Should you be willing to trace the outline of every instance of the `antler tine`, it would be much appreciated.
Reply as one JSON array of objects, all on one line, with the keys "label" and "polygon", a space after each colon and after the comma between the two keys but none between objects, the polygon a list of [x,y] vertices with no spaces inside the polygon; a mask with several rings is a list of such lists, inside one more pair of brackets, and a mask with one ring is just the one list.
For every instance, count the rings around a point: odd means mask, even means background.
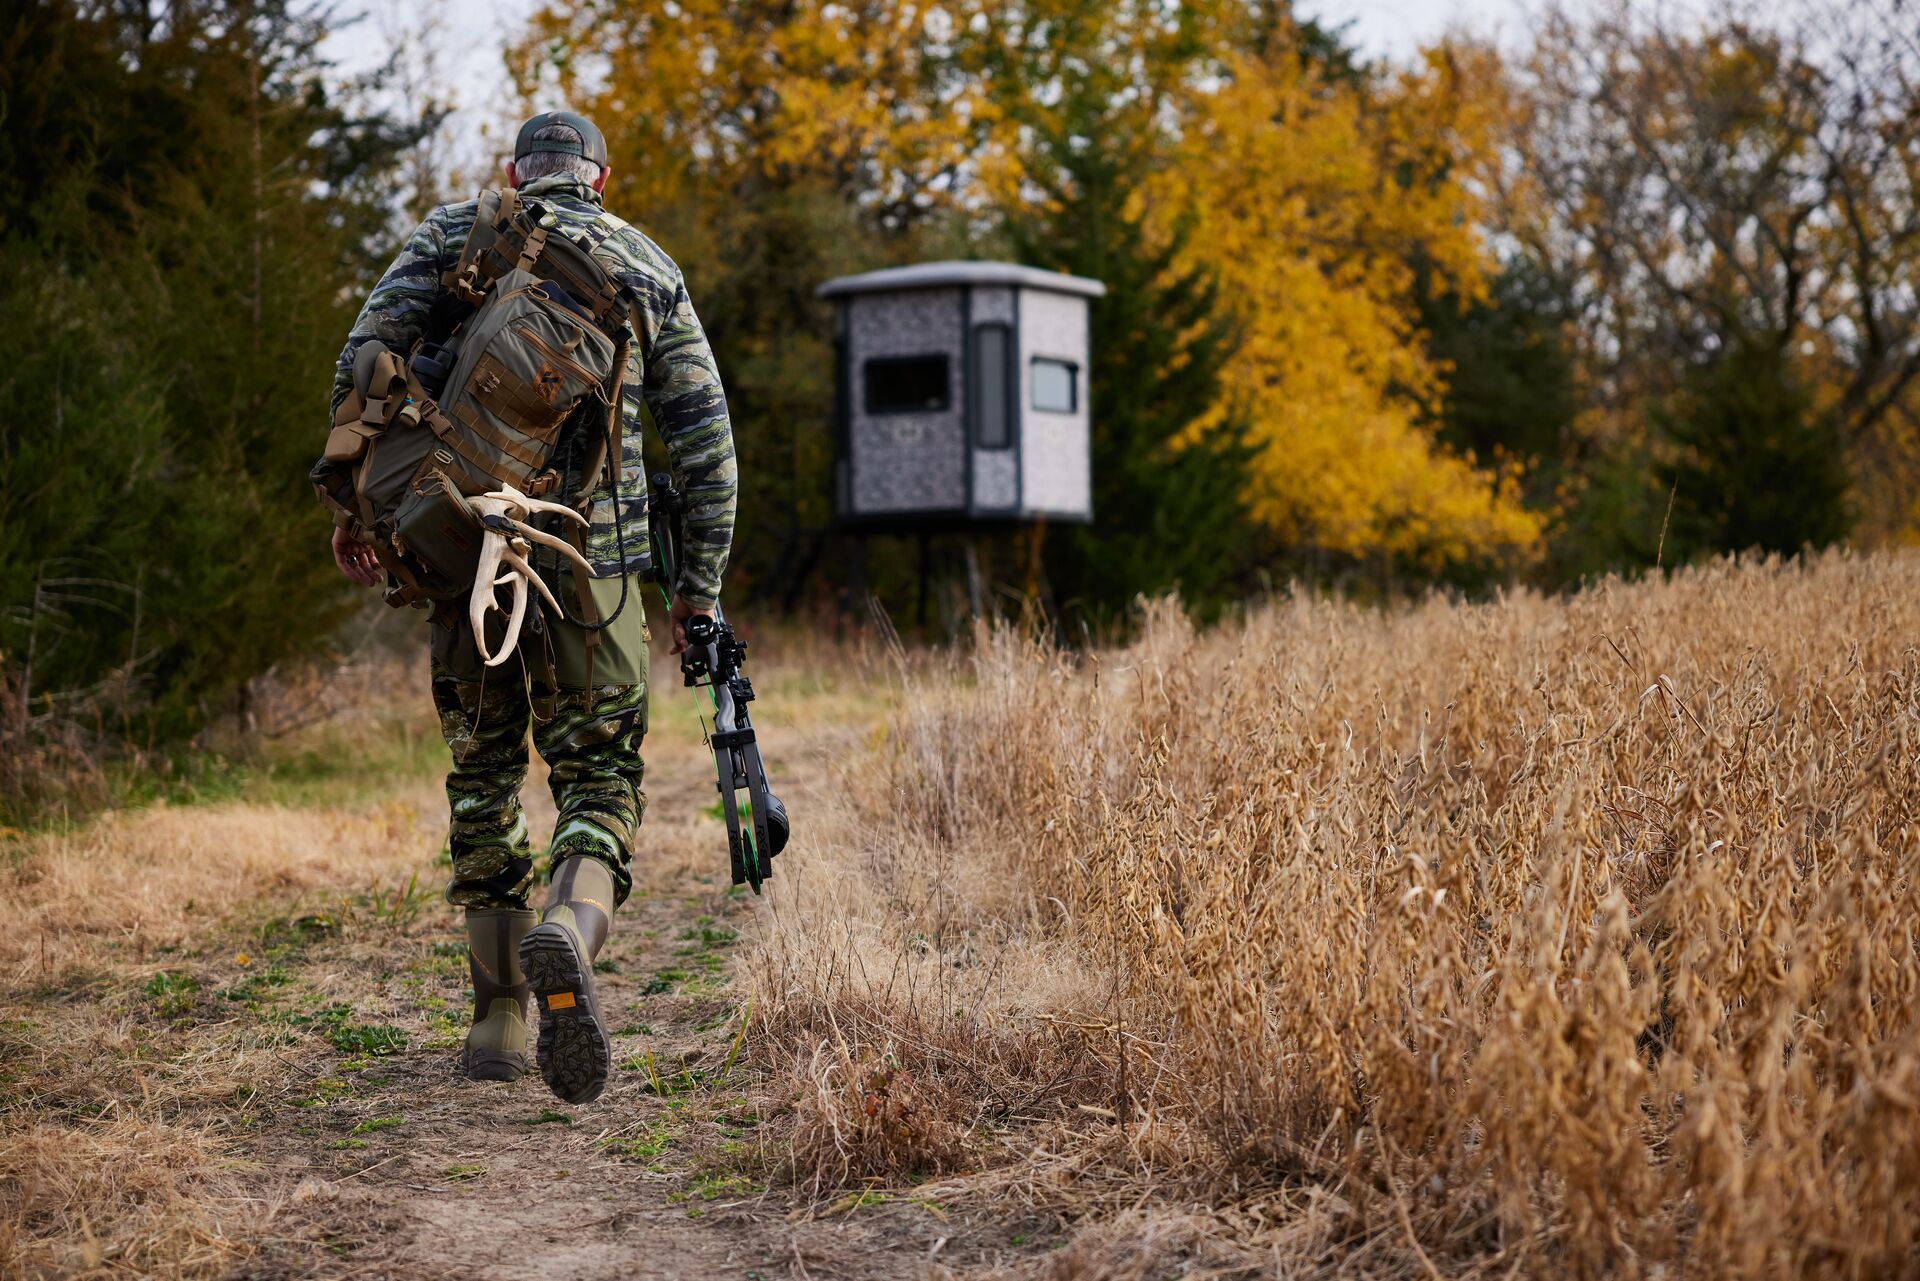
[{"label": "antler tine", "polygon": [[561,515],[585,526],[589,526],[589,520],[571,507],[558,503],[532,498],[510,485],[506,485],[501,489],[482,496],[489,499],[504,500],[519,508],[523,514],[516,519],[530,519],[532,514],[538,512],[549,512]]},{"label": "antler tine", "polygon": [[517,520],[511,520],[512,524],[522,537],[544,546],[550,547],[567,557],[581,568],[590,577],[594,576],[594,571],[590,563],[570,544],[558,537],[533,528]]},{"label": "antler tine", "polygon": [[[485,643],[485,623],[488,610],[499,608],[495,590],[495,574],[507,549],[505,539],[499,534],[489,531],[483,535],[478,567],[469,605],[469,618],[477,647],[483,659],[491,665],[493,660]],[[510,634],[508,647],[510,650],[512,638]]]},{"label": "antler tine", "polygon": [[561,515],[584,527],[591,527],[588,518],[570,506],[543,500],[528,498],[524,501],[529,513],[547,512]]},{"label": "antler tine", "polygon": [[512,584],[511,612],[507,625],[501,652],[496,656],[486,659],[485,666],[492,667],[503,664],[512,654],[517,645],[528,604],[527,580],[515,574]]},{"label": "antler tine", "polygon": [[560,604],[524,557],[513,549],[509,548],[503,552],[502,561],[509,566],[525,580],[531,582],[555,612],[556,617],[564,617]]}]

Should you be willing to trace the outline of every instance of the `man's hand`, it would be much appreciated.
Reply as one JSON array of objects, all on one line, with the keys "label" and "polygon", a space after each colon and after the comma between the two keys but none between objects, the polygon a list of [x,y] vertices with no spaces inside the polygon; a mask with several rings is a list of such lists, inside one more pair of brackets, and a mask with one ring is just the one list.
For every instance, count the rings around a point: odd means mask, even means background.
[{"label": "man's hand", "polygon": [[332,551],[337,566],[344,576],[364,586],[377,586],[380,580],[378,561],[372,546],[354,539],[343,528],[335,527],[332,536]]},{"label": "man's hand", "polygon": [[712,618],[715,613],[711,607],[695,608],[682,597],[676,594],[671,605],[672,639],[671,654],[678,655],[684,652],[688,645],[686,627],[687,621],[696,616]]}]

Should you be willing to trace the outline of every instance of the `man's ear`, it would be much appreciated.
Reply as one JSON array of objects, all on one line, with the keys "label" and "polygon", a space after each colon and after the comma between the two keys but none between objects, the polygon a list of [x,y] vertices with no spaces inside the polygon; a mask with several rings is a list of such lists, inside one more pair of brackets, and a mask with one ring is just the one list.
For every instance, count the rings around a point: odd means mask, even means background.
[{"label": "man's ear", "polygon": [[519,184],[515,170],[515,165],[513,159],[507,159],[503,166],[506,187],[517,188]]},{"label": "man's ear", "polygon": [[598,178],[592,185],[592,189],[597,193],[603,193],[610,174],[610,166],[602,166]]}]

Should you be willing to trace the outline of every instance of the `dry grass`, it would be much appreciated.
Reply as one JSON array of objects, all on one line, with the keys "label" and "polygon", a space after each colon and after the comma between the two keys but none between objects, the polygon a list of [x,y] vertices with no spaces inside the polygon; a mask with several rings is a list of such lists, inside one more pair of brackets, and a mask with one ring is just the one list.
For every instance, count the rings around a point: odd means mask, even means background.
[{"label": "dry grass", "polygon": [[200,1275],[223,1273],[239,1251],[233,1234],[259,1211],[239,1195],[239,1180],[222,1165],[221,1144],[177,1126],[126,1119],[80,1130],[45,1125],[9,1134],[0,1154],[0,1180],[7,1184],[6,1220],[0,1223],[0,1257],[25,1274],[82,1276],[183,1274]]},{"label": "dry grass", "polygon": [[[452,936],[453,913],[440,905],[445,811],[439,776],[445,763],[418,653],[374,646],[351,664],[264,685],[253,736],[218,743],[238,764],[220,779],[225,801],[144,805],[26,833],[0,831],[0,1277],[199,1277],[304,1274],[318,1212],[338,1163],[359,1155],[316,1138],[289,1159],[259,1158],[271,1131],[332,1114],[316,1096],[315,1079],[337,1073],[341,1058],[316,1012],[352,1009],[351,1020],[409,1032],[409,1048],[434,1071],[449,1064],[466,1006],[440,998],[444,970],[463,986],[464,964],[425,949]],[[659,680],[647,753],[668,802],[647,816],[642,875],[655,886],[717,877],[725,856],[708,813],[712,783],[694,696]],[[841,679],[859,665],[832,639],[783,634],[754,657],[775,765],[797,744],[791,725],[873,722],[881,694]],[[554,818],[537,757],[524,796],[537,831]],[[810,810],[832,803],[795,786],[789,797]],[[843,748],[859,742],[858,733],[831,731]]]},{"label": "dry grass", "polygon": [[337,917],[344,895],[404,885],[432,847],[412,804],[395,801],[374,815],[237,803],[198,808],[157,807],[115,814],[78,831],[41,833],[20,842],[0,874],[0,910],[11,925],[0,937],[0,965],[8,990],[0,1053],[0,1276],[216,1276],[228,1273],[274,1225],[280,1206],[262,1202],[231,1140],[249,1124],[253,1097],[299,1075],[278,1039],[231,1019],[202,1024],[210,991],[265,969],[253,932],[269,910],[297,911],[306,903]]},{"label": "dry grass", "polygon": [[0,871],[0,914],[10,925],[0,936],[0,972],[13,982],[56,982],[75,965],[96,965],[109,955],[136,964],[250,911],[259,900],[293,902],[314,890],[383,884],[417,864],[434,839],[421,812],[432,799],[429,787],[415,786],[413,798],[386,802],[370,813],[345,810],[293,810],[276,805],[237,802],[195,807],[160,806],[111,814],[81,829],[37,834],[18,843],[12,866]]},{"label": "dry grass", "polygon": [[[1280,1275],[1891,1275],[1920,1268],[1920,969],[1913,952],[1920,557],[1828,557],[1804,566],[1719,567],[1555,601],[1522,594],[1485,607],[1433,602],[1390,614],[1294,599],[1206,635],[1160,604],[1133,646],[1076,657],[1001,631],[964,656],[861,657],[842,644],[776,636],[753,660],[770,754],[798,824],[745,965],[755,1022],[744,1068],[763,1074],[797,1181],[811,1197],[868,1188],[1069,1229],[1061,1249],[1023,1256],[1023,1274],[1055,1278]],[[413,1028],[423,1063],[457,1040],[457,1002],[415,1011],[411,973],[365,985],[407,949],[440,964],[366,892],[432,876],[442,817],[423,688],[370,673],[345,713],[288,735],[238,801],[114,813],[87,827],[17,836],[0,850],[0,1275],[221,1276],[302,1235],[295,1183],[239,1160],[260,1117],[298,1111],[325,1054],[281,1016],[337,1006]],[[648,869],[664,886],[717,860],[692,704],[662,680],[649,754],[671,799],[648,816]],[[261,925],[306,910],[370,912],[296,969],[300,992],[236,1020],[225,991],[260,972]],[[781,760],[802,741],[844,762],[831,786]],[[282,713],[296,726],[309,697],[290,687]],[[311,763],[358,752],[359,773]]]},{"label": "dry grass", "polygon": [[796,1174],[819,1187],[958,1171],[931,1194],[1020,1196],[1084,1227],[1047,1265],[1051,1277],[1159,1275],[1183,1262],[1208,1274],[1882,1276],[1920,1268],[1920,989],[1914,856],[1920,789],[1920,558],[1830,556],[1805,565],[1724,565],[1557,600],[1522,594],[1474,608],[1435,601],[1387,616],[1315,600],[1284,601],[1206,636],[1159,604],[1133,647],[1080,661],[1005,632],[985,637],[969,666],[909,676],[878,759],[848,770],[849,805],[804,820],[808,839],[780,882],[754,964],[761,1055],[793,1109]]},{"label": "dry grass", "polygon": [[[419,683],[418,663],[383,658],[311,680],[312,689],[358,705],[347,717],[323,717],[264,748],[240,790],[260,797],[199,805],[153,804],[19,835],[0,843],[0,990],[0,1244],[0,1276],[217,1276],[229,1272],[274,1225],[283,1207],[256,1195],[257,1178],[235,1156],[233,1136],[248,1124],[250,1102],[260,1090],[278,1090],[290,1069],[282,1039],[232,1020],[200,1021],[211,989],[266,968],[242,954],[261,951],[258,930],[272,918],[312,909],[337,918],[347,895],[397,896],[440,841],[437,787],[429,773],[399,768],[434,728],[423,695],[405,701],[373,694]],[[371,753],[397,787],[376,803],[296,808],[279,803],[274,794],[313,783],[344,798],[365,790],[354,778],[357,753]],[[301,691],[285,690],[266,708],[273,715],[307,699]]]}]

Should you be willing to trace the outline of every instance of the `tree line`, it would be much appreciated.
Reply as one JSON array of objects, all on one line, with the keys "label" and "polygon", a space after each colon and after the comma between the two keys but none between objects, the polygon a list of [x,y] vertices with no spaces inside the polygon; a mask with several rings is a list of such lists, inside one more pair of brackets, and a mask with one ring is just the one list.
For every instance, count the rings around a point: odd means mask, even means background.
[{"label": "tree line", "polygon": [[279,662],[314,649],[354,606],[321,552],[326,533],[303,476],[315,453],[331,366],[393,221],[392,178],[419,128],[355,109],[317,60],[322,16],[301,6],[264,0],[249,4],[33,3],[8,10],[0,35],[0,277],[8,282],[0,335],[10,354],[0,396],[0,815],[26,809],[51,752],[77,767],[108,741],[167,742],[243,705],[250,682]]},{"label": "tree line", "polygon": [[[607,121],[616,158],[611,197],[680,253],[726,369],[750,490],[738,579],[789,601],[822,588],[800,552],[829,522],[830,318],[811,290],[828,275],[935,256],[1005,257],[1103,278],[1111,292],[1094,310],[1095,524],[984,539],[998,566],[1058,615],[1122,616],[1137,593],[1177,589],[1204,610],[1289,578],[1390,586],[1578,583],[1584,576],[1752,548],[1786,553],[1848,537],[1895,541],[1912,530],[1920,255],[1920,47],[1893,5],[1729,7],[1684,22],[1621,3],[1544,13],[1518,52],[1456,36],[1403,66],[1364,60],[1343,35],[1267,0],[1050,0],[772,5],[746,0],[555,0],[509,54],[522,95],[578,102]],[[916,567],[908,548],[880,549],[854,586],[903,600]]]}]

